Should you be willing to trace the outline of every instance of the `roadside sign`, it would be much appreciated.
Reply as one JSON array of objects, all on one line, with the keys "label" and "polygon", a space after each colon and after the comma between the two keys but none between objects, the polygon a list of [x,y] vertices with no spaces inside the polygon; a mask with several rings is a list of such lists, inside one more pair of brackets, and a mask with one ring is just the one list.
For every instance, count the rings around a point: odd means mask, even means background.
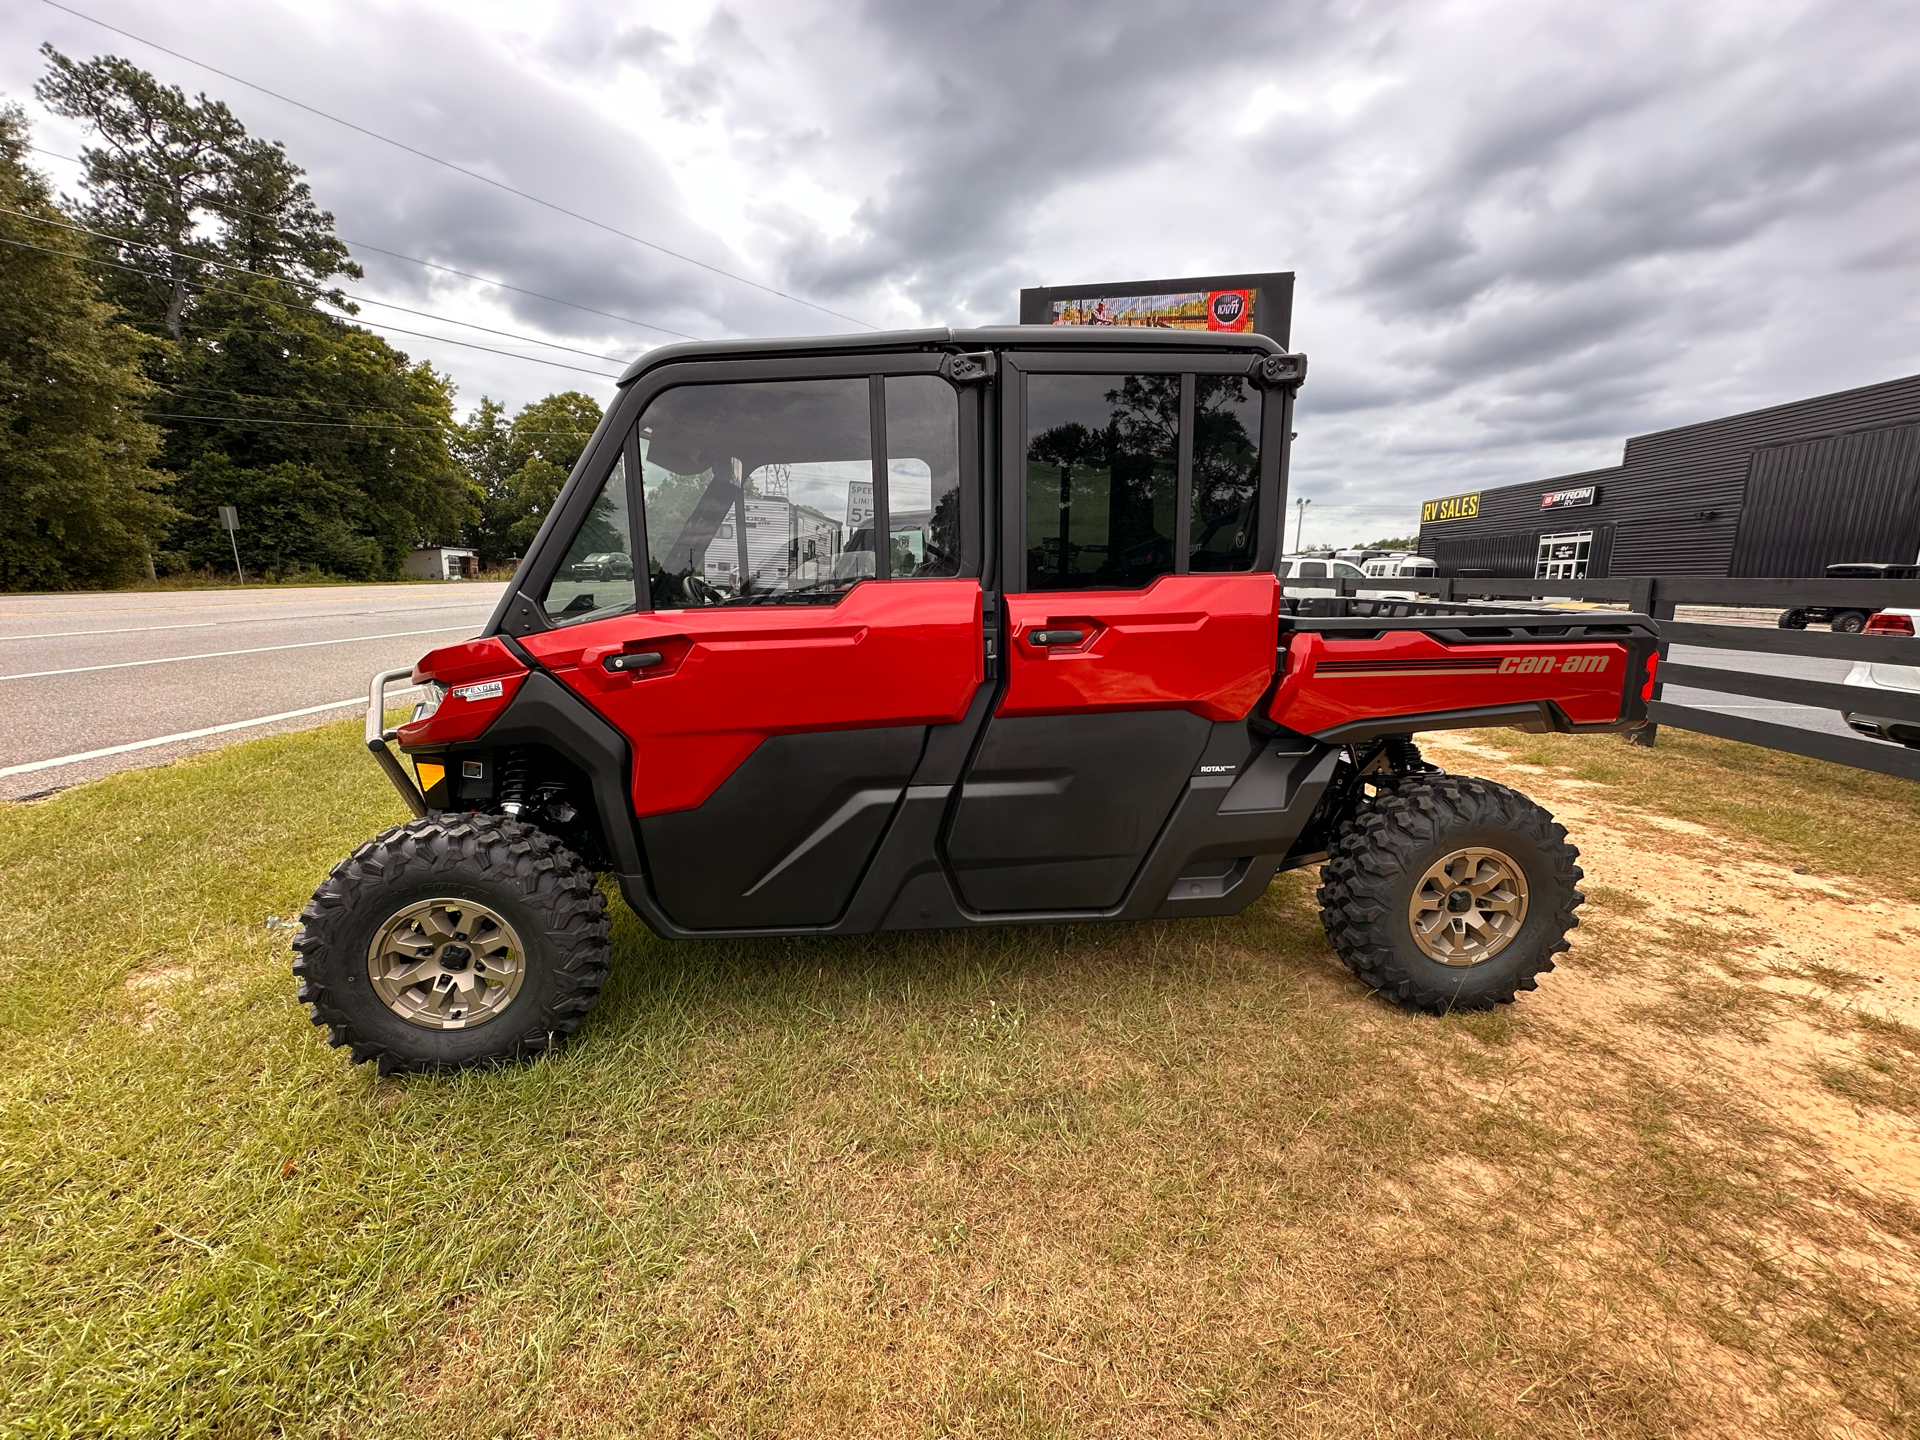
[{"label": "roadside sign", "polygon": [[229,535],[235,561],[236,573],[241,584],[245,584],[244,570],[241,565],[237,544],[237,533],[238,525],[237,508],[229,505],[218,506],[219,522]]}]

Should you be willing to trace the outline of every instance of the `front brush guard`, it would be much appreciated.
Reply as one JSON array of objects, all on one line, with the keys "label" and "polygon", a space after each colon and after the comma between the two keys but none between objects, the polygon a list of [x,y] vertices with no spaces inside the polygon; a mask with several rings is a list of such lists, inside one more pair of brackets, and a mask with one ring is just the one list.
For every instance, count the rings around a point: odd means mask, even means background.
[{"label": "front brush guard", "polygon": [[372,678],[365,724],[366,746],[417,819],[428,815],[428,807],[419,788],[388,744],[398,733],[384,728],[385,691],[388,684],[398,679],[412,679],[412,668],[408,667],[378,673]]}]

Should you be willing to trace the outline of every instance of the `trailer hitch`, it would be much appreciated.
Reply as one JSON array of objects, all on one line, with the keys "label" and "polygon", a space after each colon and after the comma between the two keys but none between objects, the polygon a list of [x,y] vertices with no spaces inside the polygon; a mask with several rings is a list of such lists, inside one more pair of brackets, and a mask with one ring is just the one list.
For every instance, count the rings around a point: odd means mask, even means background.
[{"label": "trailer hitch", "polygon": [[424,797],[413,779],[390,747],[389,741],[397,736],[397,731],[384,729],[385,691],[388,683],[401,678],[411,679],[413,669],[408,668],[379,672],[372,679],[364,731],[366,746],[416,818],[426,818],[428,810]]}]

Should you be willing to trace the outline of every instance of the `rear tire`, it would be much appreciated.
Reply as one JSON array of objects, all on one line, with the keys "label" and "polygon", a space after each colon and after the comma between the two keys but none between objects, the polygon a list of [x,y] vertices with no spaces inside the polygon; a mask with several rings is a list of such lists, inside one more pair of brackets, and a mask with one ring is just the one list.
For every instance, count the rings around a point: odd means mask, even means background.
[{"label": "rear tire", "polygon": [[1830,632],[1853,634],[1862,633],[1867,619],[1866,612],[1848,611],[1834,615],[1829,624]]},{"label": "rear tire", "polygon": [[313,895],[293,943],[299,997],[334,1047],[347,1047],[354,1063],[374,1062],[382,1073],[443,1071],[519,1060],[560,1047],[594,1005],[607,975],[610,927],[605,899],[586,865],[551,836],[522,822],[479,814],[456,814],[414,821],[376,836],[339,864]]},{"label": "rear tire", "polygon": [[1777,623],[1778,628],[1802,630],[1806,629],[1808,625],[1808,617],[1805,611],[1801,609],[1790,609],[1780,616]]},{"label": "rear tire", "polygon": [[1485,1010],[1536,987],[1536,975],[1554,968],[1553,956],[1568,949],[1567,934],[1579,922],[1572,911],[1583,902],[1576,851],[1548,811],[1513,790],[1476,777],[1408,776],[1360,805],[1336,836],[1318,894],[1323,924],[1337,953],[1358,978],[1395,1003],[1432,1014],[1457,1009]]}]

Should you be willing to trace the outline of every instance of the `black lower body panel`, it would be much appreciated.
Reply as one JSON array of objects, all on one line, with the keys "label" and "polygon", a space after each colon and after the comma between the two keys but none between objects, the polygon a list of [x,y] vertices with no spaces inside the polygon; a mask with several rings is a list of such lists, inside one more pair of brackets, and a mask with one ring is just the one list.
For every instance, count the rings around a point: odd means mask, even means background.
[{"label": "black lower body panel", "polygon": [[968,774],[947,840],[946,853],[965,904],[979,912],[1103,909],[1118,904],[1195,767],[1214,727],[1187,711],[1165,710],[993,719]]},{"label": "black lower body panel", "polygon": [[826,926],[842,915],[909,783],[925,742],[926,726],[770,736],[698,808],[643,818],[640,827],[653,893],[663,913],[688,930]]}]

